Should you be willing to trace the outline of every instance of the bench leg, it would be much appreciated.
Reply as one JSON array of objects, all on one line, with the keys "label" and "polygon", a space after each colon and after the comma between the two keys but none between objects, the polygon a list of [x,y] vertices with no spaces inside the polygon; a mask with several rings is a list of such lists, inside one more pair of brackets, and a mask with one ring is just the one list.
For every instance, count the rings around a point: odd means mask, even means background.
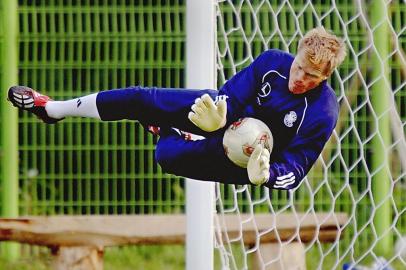
[{"label": "bench leg", "polygon": [[292,243],[281,245],[279,243],[275,243],[261,244],[259,250],[255,253],[252,264],[252,269],[255,270],[306,270],[305,253],[304,244],[297,242],[292,242]]},{"label": "bench leg", "polygon": [[54,256],[53,269],[58,270],[103,270],[103,248],[92,247],[82,246],[76,246],[72,247],[60,247],[51,251]]}]

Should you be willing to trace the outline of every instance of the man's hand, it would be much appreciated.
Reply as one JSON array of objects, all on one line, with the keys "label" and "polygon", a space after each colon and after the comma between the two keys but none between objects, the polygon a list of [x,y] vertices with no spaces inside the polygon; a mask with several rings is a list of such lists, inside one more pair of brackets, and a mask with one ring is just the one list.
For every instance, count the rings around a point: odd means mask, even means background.
[{"label": "man's hand", "polygon": [[270,152],[259,143],[255,148],[250,157],[248,162],[247,169],[248,174],[250,182],[255,185],[260,185],[268,181],[270,175],[269,170],[270,164]]},{"label": "man's hand", "polygon": [[216,105],[208,94],[204,94],[201,98],[196,99],[195,104],[192,105],[191,110],[188,115],[189,120],[198,127],[204,131],[209,132],[215,131],[225,126],[226,122],[227,104],[225,100],[219,100]]}]

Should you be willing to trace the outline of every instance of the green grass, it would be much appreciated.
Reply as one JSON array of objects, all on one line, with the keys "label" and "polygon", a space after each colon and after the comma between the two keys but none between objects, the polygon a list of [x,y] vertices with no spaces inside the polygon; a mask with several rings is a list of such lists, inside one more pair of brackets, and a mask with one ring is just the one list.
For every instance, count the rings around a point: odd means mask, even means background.
[{"label": "green grass", "polygon": [[[104,256],[104,270],[136,270],[140,269],[155,270],[159,270],[163,269],[172,270],[184,269],[185,262],[184,247],[179,245],[169,246],[127,246],[119,248],[106,248]],[[0,258],[0,269],[15,270],[52,270],[52,258],[49,252],[43,252],[38,255],[27,257],[26,256],[19,259],[15,262],[10,262],[4,258]]]},{"label": "green grass", "polygon": [[[178,270],[185,269],[185,250],[184,246],[178,245],[167,245],[163,246],[128,246],[117,248],[106,248],[104,258],[104,270],[159,270],[163,269],[168,270]],[[0,269],[15,270],[52,270],[52,258],[47,249],[41,249],[41,252],[37,255],[29,257],[26,256],[21,258],[16,262],[8,262],[5,258],[0,258]],[[334,255],[326,256],[320,266],[321,257],[316,250],[311,250],[306,257],[307,269],[333,269],[336,259]],[[237,246],[233,248],[233,255],[236,261],[237,268],[242,270],[243,262],[241,250]],[[405,269],[405,264],[399,260],[391,262],[392,269],[396,270]],[[221,269],[221,263],[218,254],[218,249],[215,252],[215,265],[214,269]],[[251,265],[252,256],[248,255],[248,265]],[[372,261],[366,261],[362,263],[369,266]],[[341,263],[338,268],[334,269],[340,270],[343,268]]]},{"label": "green grass", "polygon": [[156,270],[161,269],[175,270],[180,269],[184,269],[185,262],[184,247],[179,245],[173,245],[169,246],[133,246],[118,248],[106,249],[104,264],[104,270],[123,270],[146,269]]},{"label": "green grass", "polygon": [[37,258],[33,259],[34,258],[28,258],[30,259],[19,260],[18,262],[10,263],[12,262],[7,262],[3,259],[0,260],[0,269],[15,270],[48,270],[52,269],[49,265],[49,264],[43,262],[42,259]]}]

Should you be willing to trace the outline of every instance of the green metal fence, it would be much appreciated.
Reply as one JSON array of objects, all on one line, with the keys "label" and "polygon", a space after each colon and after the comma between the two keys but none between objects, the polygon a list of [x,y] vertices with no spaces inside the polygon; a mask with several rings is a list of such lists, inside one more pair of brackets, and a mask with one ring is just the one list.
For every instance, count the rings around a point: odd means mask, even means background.
[{"label": "green metal fence", "polygon": [[[62,100],[98,91],[136,85],[153,85],[165,87],[182,87],[184,83],[184,9],[182,1],[158,4],[154,1],[89,1],[19,1],[20,40],[19,45],[19,83],[47,93],[56,100]],[[174,176],[163,174],[153,160],[154,138],[143,130],[139,123],[126,121],[111,123],[101,123],[86,119],[69,119],[54,126],[43,125],[27,113],[20,113],[19,128],[19,143],[20,215],[65,214],[119,214],[173,212],[183,211],[183,181]]]}]

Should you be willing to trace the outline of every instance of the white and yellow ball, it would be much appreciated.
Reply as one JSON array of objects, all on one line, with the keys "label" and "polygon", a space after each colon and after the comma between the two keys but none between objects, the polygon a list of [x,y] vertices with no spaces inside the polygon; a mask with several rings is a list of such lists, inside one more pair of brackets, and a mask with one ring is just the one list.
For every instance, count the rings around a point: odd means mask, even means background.
[{"label": "white and yellow ball", "polygon": [[256,145],[261,144],[271,152],[273,147],[273,136],[268,126],[263,122],[257,119],[246,117],[247,118],[242,118],[230,125],[225,132],[223,139],[223,147],[228,158],[235,164],[246,169],[249,158],[256,146]]}]

